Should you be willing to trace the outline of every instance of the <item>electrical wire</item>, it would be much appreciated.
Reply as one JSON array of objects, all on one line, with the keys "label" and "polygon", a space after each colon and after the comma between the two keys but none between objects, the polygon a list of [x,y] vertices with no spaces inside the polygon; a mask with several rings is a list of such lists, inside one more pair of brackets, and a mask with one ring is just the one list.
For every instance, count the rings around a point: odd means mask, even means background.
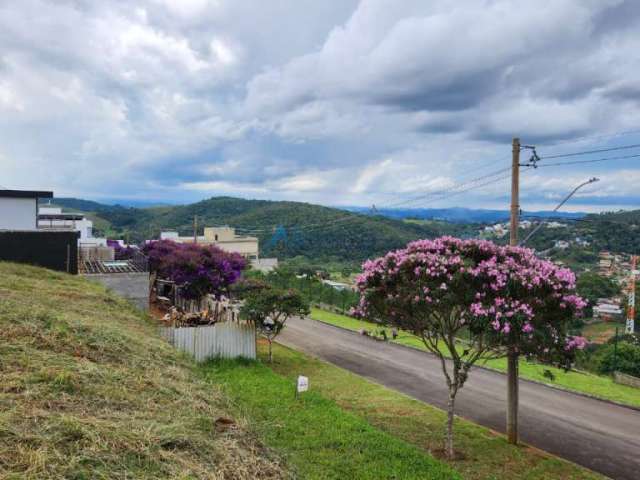
[{"label": "electrical wire", "polygon": [[600,135],[591,135],[573,138],[573,139],[563,140],[547,143],[543,146],[553,146],[570,144],[575,143],[584,142],[590,140],[602,140],[622,136],[640,134],[640,129],[636,129],[634,130],[620,131],[608,134]]},{"label": "electrical wire", "polygon": [[540,156],[539,160],[570,157],[577,156],[613,151],[629,149],[636,148],[640,147],[640,144],[632,144],[628,145],[606,148],[585,151],[568,153],[564,154],[560,154]]},{"label": "electrical wire", "polygon": [[[382,205],[377,207],[378,209],[391,208],[409,204],[428,199],[432,202],[444,200],[463,193],[493,184],[510,177],[510,174],[503,176],[495,177],[508,171],[511,167],[506,167],[454,185],[448,188],[424,194],[397,202]],[[343,217],[324,222],[320,222],[313,224],[287,226],[277,225],[266,228],[251,229],[237,228],[240,233],[247,234],[275,233],[280,228],[284,228],[287,233],[297,233],[329,228],[344,222],[359,221],[367,220],[365,215],[350,212]],[[557,154],[540,157],[540,160],[571,157],[583,155],[636,148],[640,147],[640,144],[628,145],[562,154]],[[640,154],[565,162],[547,163],[540,165],[536,165],[537,168],[603,162],[640,157]],[[617,135],[635,133],[633,132],[622,132]]]},{"label": "electrical wire", "polygon": [[445,194],[460,187],[475,183],[481,180],[483,180],[510,170],[511,167],[507,167],[481,176],[469,181],[438,191],[431,192],[399,202],[385,206],[379,207],[380,208],[391,208],[396,207],[401,205],[405,205],[410,203],[437,195]]},{"label": "electrical wire", "polygon": [[[481,176],[465,182],[459,183],[441,191],[435,192],[392,204],[383,205],[377,208],[391,208],[400,205],[422,200],[429,197],[435,197],[432,201],[438,201],[469,191],[486,186],[509,177],[509,175],[489,180],[477,185],[479,181],[490,178],[510,170],[510,166]],[[367,217],[362,214],[354,213],[350,213],[342,217],[325,222],[287,227],[280,225],[275,225],[267,228],[257,229],[246,229],[238,228],[237,231],[247,234],[275,233],[278,228],[284,228],[289,233],[296,233],[304,231],[311,231],[331,227],[337,224],[350,221],[365,221]]]},{"label": "electrical wire", "polygon": [[[450,198],[457,195],[473,190],[484,187],[503,180],[510,178],[510,174],[492,179],[477,185],[475,185],[459,190],[450,193],[433,199],[432,201],[439,201]],[[315,225],[308,225],[300,226],[300,228],[294,230],[294,232],[316,230],[320,230],[327,227],[339,222],[333,222],[323,223]],[[352,219],[365,220],[365,217],[357,216]],[[292,227],[292,231],[293,229],[296,227]]]},{"label": "electrical wire", "polygon": [[[569,165],[581,164],[596,163],[610,161],[620,160],[640,157],[640,154],[632,154],[634,155],[629,155],[613,157],[609,157],[594,159],[584,160],[580,160],[564,162],[559,162],[540,165],[537,165],[536,168],[540,168],[560,166]],[[550,158],[548,157],[541,157],[544,158]]]}]

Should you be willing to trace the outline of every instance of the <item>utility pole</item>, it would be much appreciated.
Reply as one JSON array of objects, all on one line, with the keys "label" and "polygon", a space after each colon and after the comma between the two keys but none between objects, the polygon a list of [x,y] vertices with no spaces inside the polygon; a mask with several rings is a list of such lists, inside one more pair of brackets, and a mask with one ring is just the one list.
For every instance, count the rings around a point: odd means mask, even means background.
[{"label": "utility pole", "polygon": [[198,226],[197,219],[197,215],[194,215],[193,226],[193,232],[194,240],[194,244],[197,244],[197,230]]},{"label": "utility pole", "polygon": [[629,288],[629,292],[627,314],[626,326],[625,331],[626,334],[633,334],[635,329],[635,295],[636,273],[637,258],[634,254],[631,259],[631,274]]},{"label": "utility pole", "polygon": [[[508,382],[507,391],[507,432],[508,442],[512,444],[517,444],[518,440],[518,404],[519,400],[518,396],[519,392],[518,379],[518,353],[515,347],[509,347],[507,355],[507,378]],[[512,174],[511,197],[510,234],[510,246],[517,246],[518,242],[518,233],[520,206],[519,203],[519,182],[520,152],[521,148],[519,138],[514,138],[512,142]]]}]

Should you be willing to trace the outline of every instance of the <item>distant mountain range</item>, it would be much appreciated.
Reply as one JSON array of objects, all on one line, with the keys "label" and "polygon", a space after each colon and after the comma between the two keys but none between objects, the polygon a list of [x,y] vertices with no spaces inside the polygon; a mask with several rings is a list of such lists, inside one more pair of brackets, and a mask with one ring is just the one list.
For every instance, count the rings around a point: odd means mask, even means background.
[{"label": "distant mountain range", "polygon": [[[350,211],[368,215],[380,215],[391,218],[402,219],[440,220],[456,223],[495,223],[509,220],[510,215],[509,211],[503,210],[473,209],[457,207],[436,209],[437,208],[409,209],[377,209],[374,211],[369,207],[359,207],[344,207],[344,209]],[[582,218],[587,214],[572,212],[532,211],[522,211],[522,219],[535,218],[578,219]]]}]

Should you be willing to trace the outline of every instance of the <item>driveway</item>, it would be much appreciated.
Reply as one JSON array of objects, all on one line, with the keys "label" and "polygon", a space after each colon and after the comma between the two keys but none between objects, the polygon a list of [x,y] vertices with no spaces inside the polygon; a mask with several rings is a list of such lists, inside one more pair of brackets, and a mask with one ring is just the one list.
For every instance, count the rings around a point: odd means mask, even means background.
[{"label": "driveway", "polygon": [[[522,441],[615,479],[628,480],[640,480],[640,411],[562,391],[531,382],[520,380],[520,435]],[[362,335],[309,319],[290,319],[277,342],[309,354],[437,407],[446,408],[447,390],[438,359],[431,354],[389,343],[375,341]],[[456,413],[462,417],[501,432],[505,432],[506,378],[503,374],[475,367],[464,387],[458,394],[456,402]]]}]

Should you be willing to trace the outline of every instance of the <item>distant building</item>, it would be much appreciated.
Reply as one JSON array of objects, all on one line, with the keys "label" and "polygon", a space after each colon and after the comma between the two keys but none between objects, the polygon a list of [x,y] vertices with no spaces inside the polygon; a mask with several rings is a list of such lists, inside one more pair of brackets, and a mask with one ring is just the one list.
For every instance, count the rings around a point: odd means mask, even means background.
[{"label": "distant building", "polygon": [[[196,242],[201,244],[210,245],[214,245],[228,252],[238,253],[250,260],[259,259],[259,245],[257,237],[245,236],[239,236],[235,234],[235,229],[231,227],[206,227],[204,230],[204,236],[196,236]],[[178,232],[172,231],[161,232],[160,239],[170,240],[181,243],[194,243],[194,236],[179,236]]]},{"label": "distant building", "polygon": [[335,289],[336,290],[340,291],[347,290],[353,290],[354,288],[352,285],[345,283],[329,280],[322,280],[322,283]]},{"label": "distant building", "polygon": [[53,198],[53,192],[46,191],[6,190],[0,190],[0,230],[27,231],[34,231],[38,229],[38,199],[43,198]]},{"label": "distant building", "polygon": [[577,246],[586,247],[590,245],[590,242],[587,240],[580,237],[576,237],[574,240]]},{"label": "distant building", "polygon": [[106,239],[98,238],[93,237],[93,222],[80,213],[63,213],[61,208],[48,205],[41,205],[39,209],[38,218],[38,229],[45,229],[68,230],[74,230],[80,233],[80,239],[81,243],[91,243],[102,246],[106,246]]},{"label": "distant building", "polygon": [[75,274],[78,270],[78,233],[74,231],[53,229],[49,230],[38,229],[38,200],[42,198],[53,198],[53,191],[0,190],[0,260],[31,264]]},{"label": "distant building", "polygon": [[548,228],[564,228],[568,226],[565,224],[554,221],[550,221],[552,222],[546,222],[545,225]]},{"label": "distant building", "polygon": [[250,262],[252,269],[260,271],[264,273],[270,272],[278,267],[278,258],[260,258],[258,259],[252,259]]},{"label": "distant building", "polygon": [[622,308],[619,303],[612,299],[598,299],[597,305],[593,307],[593,317],[602,319],[615,318],[621,318],[623,314]]},{"label": "distant building", "polygon": [[554,247],[558,249],[564,250],[568,248],[570,244],[569,243],[569,242],[562,240],[556,240],[554,243]]}]

